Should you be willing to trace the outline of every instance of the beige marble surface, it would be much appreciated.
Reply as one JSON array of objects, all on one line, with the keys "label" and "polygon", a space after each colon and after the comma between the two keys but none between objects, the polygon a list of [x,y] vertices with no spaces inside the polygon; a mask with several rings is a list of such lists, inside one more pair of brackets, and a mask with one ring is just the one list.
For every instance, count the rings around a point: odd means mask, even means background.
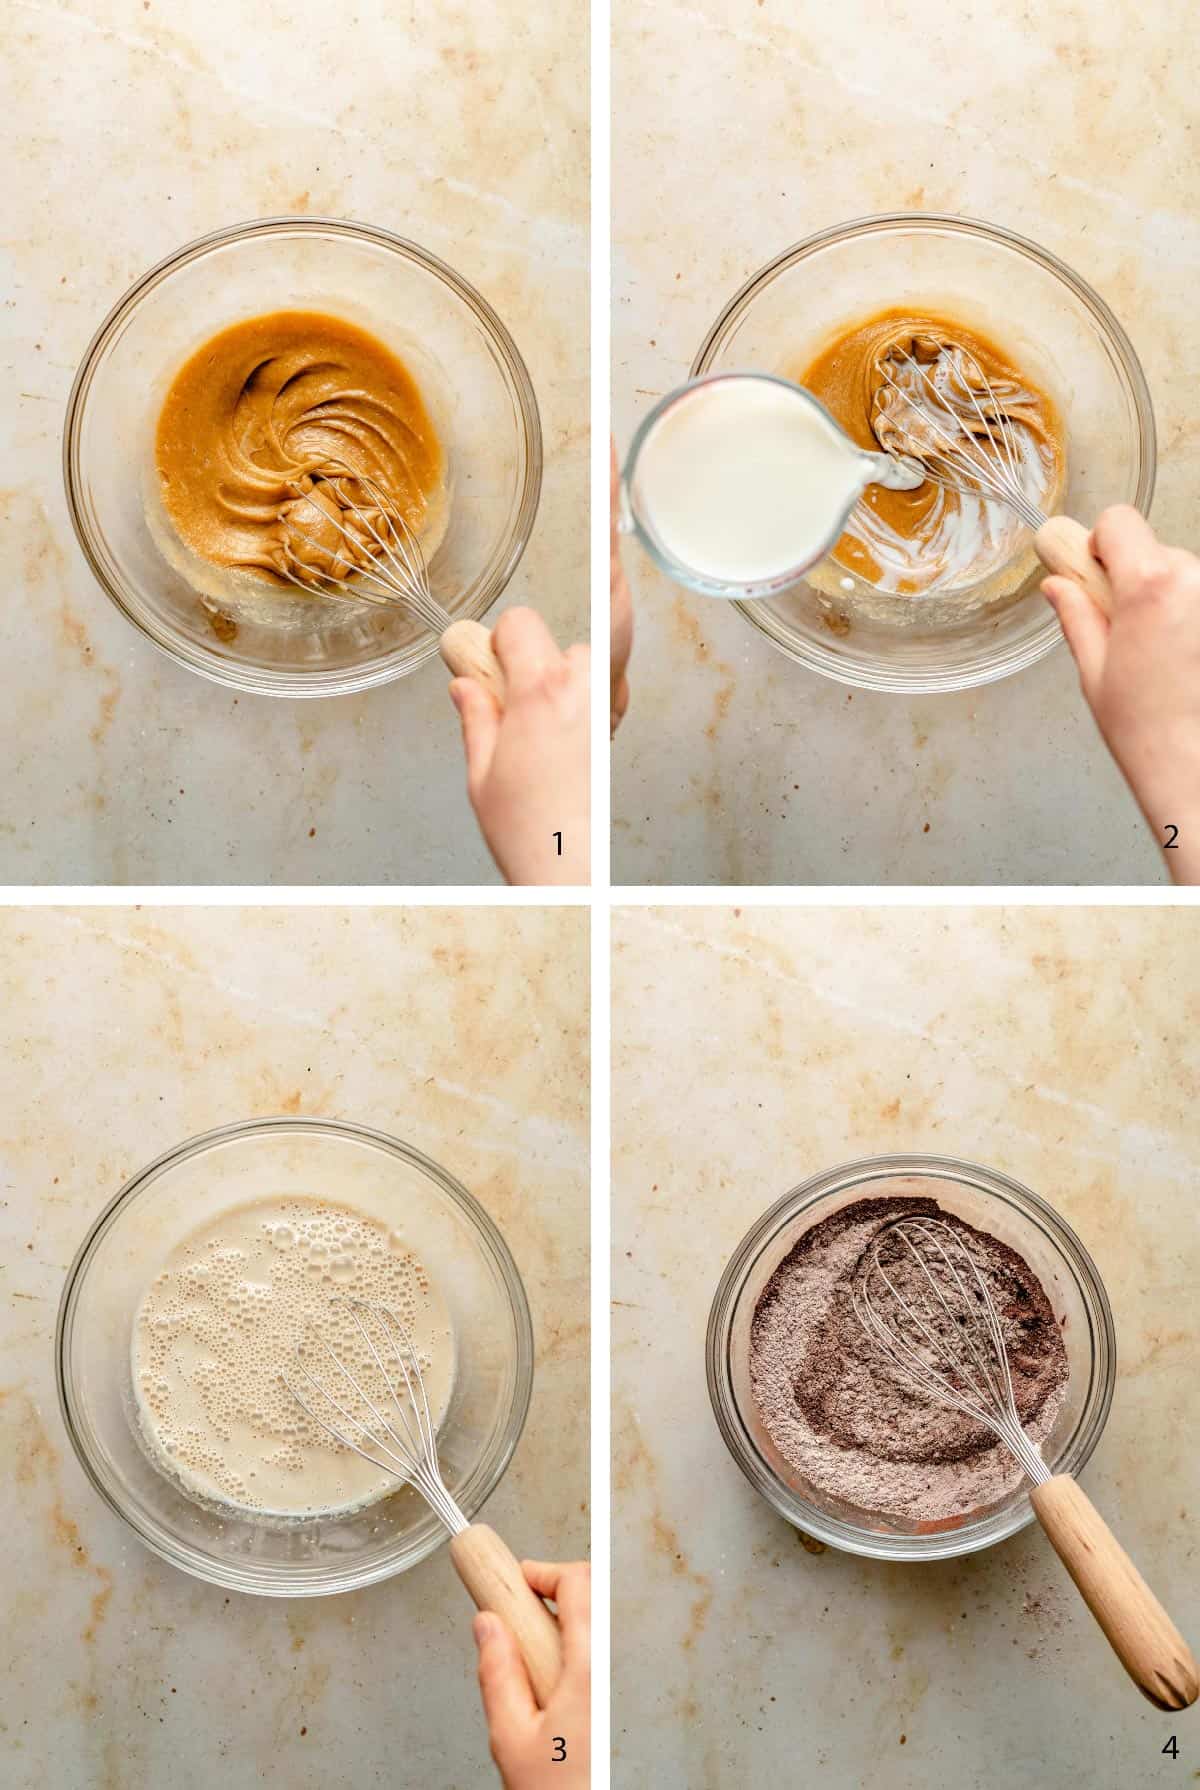
[{"label": "beige marble surface", "polygon": [[[672,0],[655,8],[614,0],[613,349],[614,427],[622,447],[653,400],[680,382],[721,307],[765,261],[815,231],[867,213],[908,208],[970,214],[1029,235],[1072,265],[1118,313],[1144,365],[1157,413],[1160,467],[1152,521],[1176,544],[1199,547],[1200,426],[1195,418],[1200,325],[1194,294],[1200,263],[1200,163],[1194,147],[1196,55],[1182,0],[1153,0],[1135,9],[1072,0],[1046,9],[1011,0],[963,11],[910,0],[889,7],[743,0]],[[1081,705],[1065,647],[1018,678],[957,696],[904,698],[853,693],[794,666],[728,607],[680,592],[629,547],[637,610],[632,709],[614,752],[614,880],[631,883],[816,884],[1144,883],[1161,880],[1161,864]]]},{"label": "beige marble surface", "polygon": [[333,10],[312,0],[209,0],[10,0],[0,24],[0,138],[6,171],[0,322],[0,534],[6,573],[0,648],[10,672],[0,734],[8,776],[0,816],[0,883],[471,883],[497,880],[465,802],[456,717],[435,664],[376,692],[313,703],[234,695],[167,662],[112,608],[77,550],[62,491],[59,433],[73,372],[100,320],[136,277],[181,244],[224,224],[285,212],[367,220],[416,239],[458,269],[496,307],[525,357],[540,404],[546,460],[540,514],[526,555],[502,602],[534,603],[564,641],[587,628],[587,28],[583,0],[515,16],[502,4],[367,1]]},{"label": "beige marble surface", "polygon": [[[614,1559],[614,1787],[719,1790],[731,1785],[820,1784],[832,1790],[1058,1790],[1183,1784],[1200,1775],[1195,1715],[1160,1715],[1127,1682],[1036,1528],[971,1559],[913,1567],[872,1563],[833,1550],[808,1551],[742,1477],[717,1432],[705,1387],[704,1338],[709,1305],[725,1261],[762,1211],[810,1173],[892,1150],[963,1156],[1003,1170],[1045,1196],[1079,1233],[1107,1285],[1118,1337],[1118,1378],[1109,1422],[1082,1480],[1196,1646],[1200,1641],[1195,1515],[1199,1507],[1196,1163],[1200,1082],[1200,926],[1195,910],[654,910],[614,914]],[[1178,1731],[1179,1761],[1160,1755]]]},{"label": "beige marble surface", "polygon": [[485,1512],[520,1552],[576,1557],[588,1549],[588,938],[582,910],[49,910],[0,912],[0,1289],[0,1611],[0,1780],[7,1790],[246,1790],[266,1783],[301,1790],[400,1783],[475,1790],[495,1784],[475,1689],[469,1601],[441,1550],[406,1576],[346,1596],[294,1601],[228,1595],[180,1573],[147,1552],[87,1484],[64,1433],[55,1396],[52,1337],[63,1274],[91,1221],[129,1174],[184,1137],[241,1117],[291,1112],[348,1117],[408,1139],[456,1174],[495,1218],[517,1261],[532,1309],[537,1363],[531,1412],[513,1463]]}]

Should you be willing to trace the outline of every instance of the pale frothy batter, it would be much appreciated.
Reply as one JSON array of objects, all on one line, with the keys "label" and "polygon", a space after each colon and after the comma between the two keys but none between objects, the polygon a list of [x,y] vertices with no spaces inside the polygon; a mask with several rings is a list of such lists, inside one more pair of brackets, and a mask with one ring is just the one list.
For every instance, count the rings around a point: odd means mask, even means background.
[{"label": "pale frothy batter", "polygon": [[[141,1423],[151,1453],[193,1494],[255,1512],[298,1516],[338,1512],[364,1505],[396,1489],[397,1480],[335,1442],[306,1417],[279,1376],[306,1333],[323,1335],[356,1377],[376,1376],[366,1345],[339,1295],[389,1307],[404,1326],[417,1352],[434,1424],[446,1411],[454,1376],[454,1345],[449,1314],[421,1263],[396,1232],[371,1217],[323,1199],[288,1195],[264,1199],[233,1209],[196,1231],[175,1248],[145,1295],[134,1324],[132,1372]],[[310,1352],[311,1366],[334,1390],[337,1370]],[[313,1409],[336,1422],[329,1409],[314,1401]]]}]

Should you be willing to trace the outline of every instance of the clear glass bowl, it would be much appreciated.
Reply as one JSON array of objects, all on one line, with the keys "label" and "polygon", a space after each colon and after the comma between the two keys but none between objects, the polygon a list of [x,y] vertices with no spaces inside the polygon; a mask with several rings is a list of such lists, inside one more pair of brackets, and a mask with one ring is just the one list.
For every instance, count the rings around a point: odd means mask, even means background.
[{"label": "clear glass bowl", "polygon": [[[896,213],[862,219],[827,230],[786,251],[752,277],[719,315],[694,360],[691,377],[719,371],[758,370],[795,378],[839,329],[874,309],[912,303],[958,314],[1007,346],[1056,401],[1067,426],[1068,482],[1063,509],[1087,525],[1107,505],[1125,501],[1148,513],[1154,489],[1156,458],[1153,411],[1146,381],[1129,339],[1104,301],[1056,257],[1010,231],[968,219],[925,213]],[[1018,591],[1004,598],[888,597],[856,581],[852,595],[840,590],[844,570],[829,560],[782,594],[738,606],[746,618],[792,659],[839,682],[868,689],[910,693],[963,689],[1010,675],[1042,658],[1062,638],[1057,621],[1037,589],[1042,575],[1034,561]]]},{"label": "clear glass bowl", "polygon": [[[153,438],[161,405],[178,367],[213,333],[241,318],[285,308],[325,310],[367,328],[394,350],[413,372],[447,450],[451,505],[448,531],[429,568],[433,592],[454,616],[477,618],[496,600],[516,569],[532,529],[541,488],[542,450],[539,416],[530,377],[511,337],[488,303],[446,264],[411,242],[374,227],[339,220],[283,217],[232,226],[188,244],[143,276],[110,312],[83,357],[68,403],[64,439],[64,473],[69,509],[79,542],[98,580],[122,613],[159,648],[190,669],[235,689],[292,697],[334,695],[377,685],[413,671],[437,651],[436,636],[407,614],[338,598],[293,596],[197,566],[190,577],[160,503]],[[219,593],[200,591],[195,577],[215,578]]]},{"label": "clear glass bowl", "polygon": [[912,1523],[853,1508],[810,1486],[778,1452],[758,1413],[749,1379],[750,1328],[758,1299],[779,1262],[810,1226],[856,1200],[916,1191],[919,1182],[948,1210],[1018,1250],[1038,1275],[1059,1321],[1071,1371],[1065,1400],[1042,1453],[1054,1471],[1078,1474],[1095,1448],[1109,1413],[1116,1375],[1116,1342],[1110,1306],[1096,1267],[1074,1232],[1039,1196],[998,1172],[950,1158],[900,1155],[854,1162],[811,1178],[783,1197],[746,1234],[723,1273],[711,1308],[706,1345],[708,1388],[719,1429],[735,1461],[755,1487],[784,1518],[808,1534],[846,1551],[877,1558],[905,1560],[943,1559],[984,1549],[1024,1528],[1035,1516],[1024,1485],[1000,1503],[935,1532],[919,1533]]},{"label": "clear glass bowl", "polygon": [[382,1133],[339,1121],[279,1118],[237,1124],[191,1138],[132,1177],[92,1226],[68,1274],[60,1305],[56,1337],[57,1383],[64,1422],[80,1462],[98,1492],[150,1548],[177,1567],[227,1589],[277,1596],[319,1595],[354,1589],[412,1568],[444,1542],[446,1532],[417,1493],[407,1485],[367,1508],[331,1518],[259,1519],[197,1500],[157,1465],[141,1435],[131,1365],[133,1322],[149,1282],[176,1243],[219,1212],[256,1197],[319,1192],[400,1228],[447,1300],[456,1339],[456,1377],[437,1443],[445,1482],[469,1517],[479,1509],[503,1475],[522,1431],[531,1395],[533,1367],[532,1327],[524,1290],[511,1255],[490,1218],[460,1183],[417,1150]]}]

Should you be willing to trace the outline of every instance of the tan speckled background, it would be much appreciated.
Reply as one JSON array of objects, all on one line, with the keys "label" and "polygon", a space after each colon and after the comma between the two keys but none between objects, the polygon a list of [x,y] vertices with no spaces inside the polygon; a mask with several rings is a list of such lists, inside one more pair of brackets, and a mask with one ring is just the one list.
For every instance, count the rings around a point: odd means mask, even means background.
[{"label": "tan speckled background", "polygon": [[[831,1790],[1051,1790],[1178,1786],[1200,1775],[1196,1714],[1160,1715],[1125,1678],[1036,1527],[981,1555],[919,1567],[874,1563],[808,1543],[759,1498],[726,1453],[705,1386],[704,1342],[709,1306],[725,1262],[766,1207],[811,1173],[893,1150],[961,1156],[997,1168],[1038,1191],[1070,1222],[1095,1260],[1114,1307],[1119,1371],[1111,1416],[1082,1481],[1195,1647],[1200,1641],[1195,1518],[1200,1511],[1197,1160],[1200,1155],[1200,921],[1195,909],[768,909],[629,909],[614,914],[613,1403],[615,1788],[724,1790],[727,1785],[820,1784]],[[1178,1731],[1180,1760],[1160,1755]]]},{"label": "tan speckled background", "polygon": [[62,490],[59,435],[73,373],[96,327],[135,278],[186,241],[235,221],[287,212],[363,219],[413,238],[453,265],[497,309],[527,362],[541,410],[546,468],[535,534],[502,603],[532,602],[563,641],[587,634],[588,62],[586,0],[515,14],[502,3],[366,0],[334,8],[314,0],[75,0],[10,0],[0,24],[0,144],[6,165],[0,324],[0,535],[6,576],[0,647],[8,674],[0,737],[7,773],[0,819],[0,883],[463,884],[498,881],[465,801],[458,723],[436,663],[390,686],[353,697],[301,702],[235,695],[173,665],[136,634],[94,581],[75,543]]},{"label": "tan speckled background", "polygon": [[442,1550],[409,1573],[357,1593],[306,1601],[226,1595],[152,1557],[89,1487],[64,1432],[56,1402],[52,1340],[63,1276],[90,1223],[130,1174],[187,1136],[244,1117],[295,1112],[353,1119],[411,1141],[460,1178],[496,1221],[515,1256],[532,1310],[537,1364],[529,1419],[510,1468],[483,1513],[520,1553],[574,1558],[588,1551],[588,925],[583,909],[44,910],[0,911],[0,1442],[0,1678],[0,1780],[7,1790],[244,1790],[266,1783],[302,1790],[405,1784],[487,1790],[495,1783],[475,1687],[470,1603]]},{"label": "tan speckled background", "polygon": [[[654,400],[680,382],[720,309],[761,265],[815,231],[870,213],[909,208],[973,215],[1025,234],[1060,256],[1109,302],[1130,334],[1149,381],[1158,422],[1160,465],[1152,521],[1175,544],[1200,547],[1200,428],[1196,407],[1200,314],[1195,299],[1200,260],[1200,122],[1189,11],[1182,0],[1150,0],[1136,8],[1073,0],[1042,8],[1011,0],[961,10],[910,0],[891,5],[777,0],[614,0],[613,423],[621,448]],[[614,880],[634,884],[1127,884],[1166,881],[1160,859],[1081,702],[1065,647],[1020,676],[965,694],[903,698],[848,691],[788,661],[729,606],[679,591],[627,544],[637,615],[630,712],[614,748]]]}]

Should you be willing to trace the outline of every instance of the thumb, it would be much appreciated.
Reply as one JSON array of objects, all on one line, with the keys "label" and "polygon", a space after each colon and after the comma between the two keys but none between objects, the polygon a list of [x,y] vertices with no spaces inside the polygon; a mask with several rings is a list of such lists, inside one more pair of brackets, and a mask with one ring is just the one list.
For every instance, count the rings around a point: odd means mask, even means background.
[{"label": "thumb", "polygon": [[615,688],[610,694],[610,737],[614,736],[628,709],[630,697],[630,690],[627,676],[623,674]]},{"label": "thumb", "polygon": [[1103,671],[1110,623],[1080,585],[1070,578],[1053,576],[1044,580],[1040,588],[1055,611],[1076,664],[1085,699],[1094,707]]},{"label": "thumb", "polygon": [[493,697],[470,677],[452,679],[448,691],[460,718],[466,764],[468,790],[473,800],[486,781],[495,750],[500,724],[500,711]]}]

